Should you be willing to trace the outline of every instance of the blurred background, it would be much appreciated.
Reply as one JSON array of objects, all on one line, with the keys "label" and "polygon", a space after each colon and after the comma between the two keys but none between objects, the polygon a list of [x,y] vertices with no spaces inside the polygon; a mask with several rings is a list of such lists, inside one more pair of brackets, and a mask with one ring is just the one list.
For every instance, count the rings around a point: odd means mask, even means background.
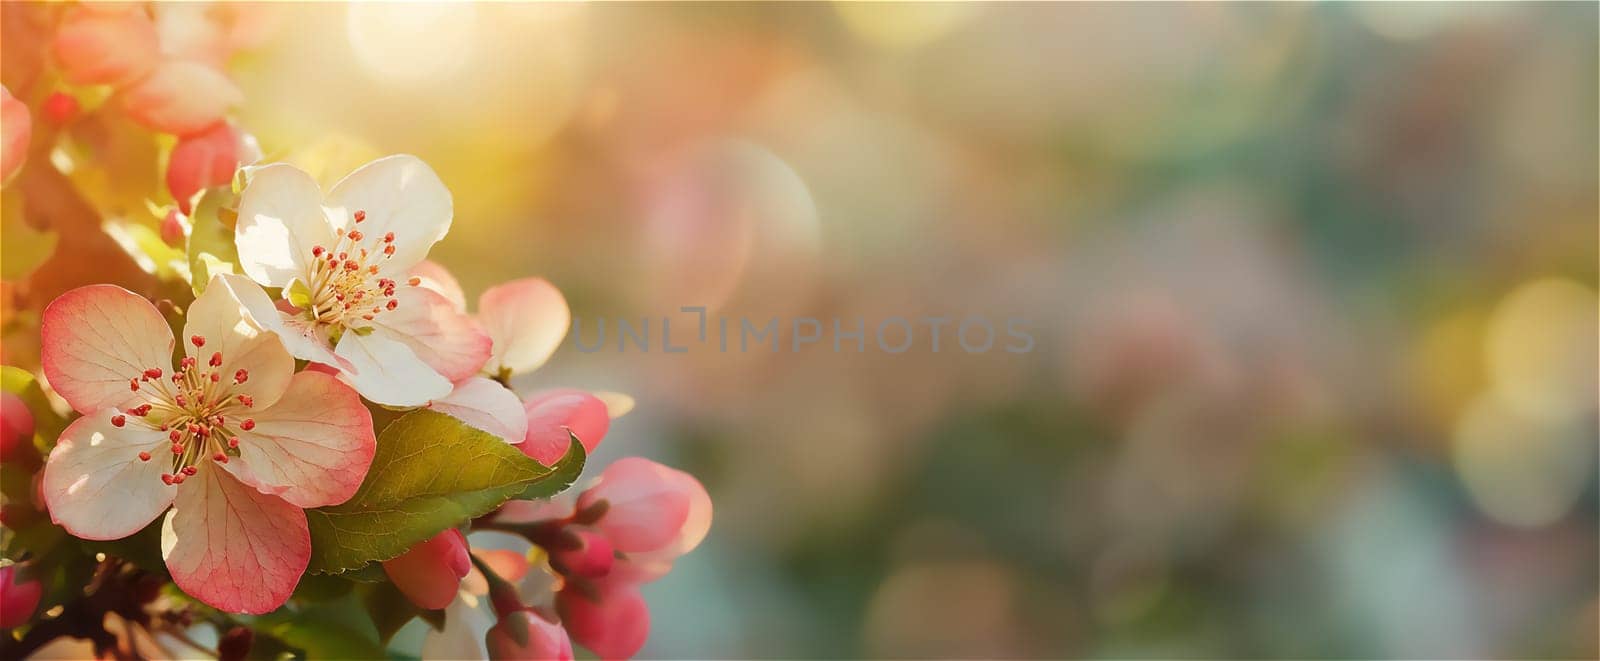
[{"label": "blurred background", "polygon": [[695,320],[677,309],[699,304],[724,317],[880,321],[888,317],[1025,318],[1036,345],[1030,353],[934,351],[924,338],[902,355],[819,343],[798,351],[577,351],[571,338],[547,367],[515,384],[525,392],[558,384],[631,393],[639,403],[600,447],[595,464],[636,453],[688,470],[706,482],[718,509],[709,541],[646,591],[656,623],[644,657],[1596,657],[1597,547],[1597,13],[1596,4],[1193,4],[452,5],[273,6],[283,30],[233,68],[246,97],[239,120],[269,155],[314,167],[330,181],[374,155],[411,151],[433,164],[456,196],[456,226],[433,256],[453,268],[471,297],[500,280],[542,274],[564,290],[580,323],[673,316],[676,344]]}]

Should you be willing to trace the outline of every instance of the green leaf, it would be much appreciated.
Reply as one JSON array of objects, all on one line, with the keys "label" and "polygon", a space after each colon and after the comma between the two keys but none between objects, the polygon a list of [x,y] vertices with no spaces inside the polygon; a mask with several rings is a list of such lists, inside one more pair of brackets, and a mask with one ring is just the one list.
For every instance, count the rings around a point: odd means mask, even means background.
[{"label": "green leaf", "polygon": [[351,592],[340,598],[301,609],[283,608],[253,619],[251,627],[281,640],[290,646],[304,650],[308,659],[385,659],[384,647],[378,642],[379,634],[357,595]]},{"label": "green leaf", "polygon": [[487,513],[511,498],[553,494],[571,483],[573,469],[581,470],[581,444],[555,469],[544,467],[498,437],[476,429],[440,412],[419,409],[394,421],[382,431],[368,475],[356,494],[342,505],[306,510],[313,546],[308,572],[342,573],[397,556],[439,532]]},{"label": "green leaf", "polygon": [[358,592],[377,630],[380,644],[387,645],[396,632],[413,619],[420,616],[436,630],[442,629],[444,618],[444,610],[428,610],[417,607],[391,582],[364,584],[358,587]]},{"label": "green leaf", "polygon": [[228,207],[235,201],[235,195],[227,187],[207,189],[202,195],[190,218],[191,226],[187,252],[191,274],[191,284],[196,295],[200,294],[213,274],[234,272],[238,257],[234,241],[234,227],[237,217],[236,211]]}]

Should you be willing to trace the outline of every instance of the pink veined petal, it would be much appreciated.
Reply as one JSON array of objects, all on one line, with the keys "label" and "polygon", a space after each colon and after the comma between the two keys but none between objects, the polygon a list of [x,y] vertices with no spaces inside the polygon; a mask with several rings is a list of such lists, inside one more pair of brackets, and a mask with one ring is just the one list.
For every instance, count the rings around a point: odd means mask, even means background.
[{"label": "pink veined petal", "polygon": [[559,290],[545,279],[528,278],[509,282],[490,288],[479,297],[478,318],[493,341],[493,353],[486,366],[492,373],[506,367],[514,374],[529,372],[543,365],[565,337],[571,321],[568,305]]},{"label": "pink veined petal", "polygon": [[453,201],[449,191],[431,168],[415,156],[400,154],[385,157],[369,162],[348,175],[333,187],[324,203],[337,218],[350,219],[357,210],[365,213],[362,231],[368,236],[378,237],[393,231],[396,253],[381,266],[390,277],[398,279],[411,267],[424,259],[432,245],[445,236],[453,219]]},{"label": "pink veined petal", "polygon": [[[171,469],[166,433],[147,426],[130,415],[122,428],[112,424],[113,410],[102,410],[81,417],[64,430],[46,463],[40,489],[53,521],[77,537],[95,540],[117,539],[139,531],[170,505],[176,495],[174,488],[163,483],[160,476]],[[138,456],[141,451],[150,452],[153,459],[144,462]]]},{"label": "pink veined petal", "polygon": [[602,440],[609,429],[610,417],[605,403],[585,391],[573,389],[555,389],[534,393],[523,403],[528,425],[525,440],[521,447],[524,453],[547,466],[564,456],[569,444],[568,429],[577,437],[587,453],[592,453]]},{"label": "pink veined petal", "polygon": [[307,279],[312,250],[316,246],[330,247],[334,245],[335,230],[321,203],[322,194],[316,181],[308,174],[292,166],[279,163],[264,166],[253,171],[241,196],[235,238],[241,269],[253,280],[270,287],[287,287],[294,278]]},{"label": "pink veined petal", "polygon": [[263,614],[275,609],[289,598],[310,560],[310,539],[304,511],[280,498],[260,493],[209,462],[202,462],[199,472],[178,488],[178,496],[165,522],[161,542],[163,558],[176,584],[185,592],[218,609],[233,613]]},{"label": "pink veined petal", "polygon": [[121,107],[132,119],[156,131],[184,136],[204,130],[223,120],[230,108],[237,106],[243,101],[243,94],[234,83],[218,70],[200,63],[186,60],[168,60],[160,63],[146,76],[119,92]]},{"label": "pink veined petal", "polygon": [[78,412],[87,413],[124,404],[135,398],[129,382],[151,367],[170,368],[173,340],[170,328],[155,307],[142,297],[114,285],[90,285],[68,291],[50,303],[43,312],[41,322],[41,358],[43,370],[52,387]]},{"label": "pink veined petal", "polygon": [[5,86],[0,86],[0,183],[7,182],[20,169],[26,158],[31,136],[32,121],[26,104],[14,98]]},{"label": "pink veined petal", "polygon": [[[444,626],[439,630],[428,628],[421,651],[423,659],[487,659],[487,651],[485,647],[485,633],[494,623],[494,619],[486,607],[480,607],[459,598],[450,603],[446,610]],[[479,602],[486,603],[487,599]]]},{"label": "pink veined petal", "polygon": [[[187,310],[183,332],[185,353],[207,367],[213,355],[221,354],[222,364],[214,369],[229,384],[242,369],[246,377],[245,383],[229,385],[229,392],[250,396],[255,407],[264,409],[273,405],[288,387],[295,368],[294,360],[275,333],[266,329],[256,318],[252,309],[271,305],[263,290],[247,278],[234,274],[220,274],[213,277],[203,292]],[[204,338],[204,346],[195,346],[194,337]]]},{"label": "pink veined petal", "polygon": [[419,607],[431,610],[445,608],[455,597],[461,580],[472,567],[465,538],[459,530],[451,528],[415,545],[404,554],[382,563],[385,572],[405,596]]},{"label": "pink veined petal", "polygon": [[341,378],[354,387],[364,397],[380,404],[403,407],[419,406],[448,394],[453,387],[452,383],[417,356],[407,344],[391,338],[389,333],[377,332],[362,336],[352,331],[344,334],[337,347],[336,354],[342,363]]},{"label": "pink veined petal", "polygon": [[159,59],[157,30],[150,18],[141,11],[113,12],[99,11],[86,7],[78,7],[66,13],[56,30],[53,52],[65,78],[75,84],[122,84],[130,82],[151,71]]},{"label": "pink veined petal", "polygon": [[574,658],[570,637],[560,625],[549,621],[527,610],[520,610],[503,617],[486,635],[486,643],[490,659],[497,661],[570,661]]},{"label": "pink veined petal", "polygon": [[272,406],[247,415],[256,423],[251,431],[238,430],[240,456],[222,466],[243,482],[263,492],[278,496],[294,505],[307,508],[342,503],[355,494],[366,474],[377,446],[370,414],[354,390],[334,377],[318,372],[305,371],[294,375],[282,397]]},{"label": "pink veined petal", "polygon": [[397,308],[379,314],[373,322],[378,334],[387,332],[392,339],[405,343],[420,358],[439,374],[453,381],[477,374],[490,355],[492,341],[475,320],[456,310],[444,296],[434,291],[420,287],[404,286],[399,288],[392,300],[397,301]]},{"label": "pink veined petal", "polygon": [[603,471],[597,484],[579,495],[578,508],[581,512],[603,499],[609,505],[604,515],[593,525],[608,536],[618,550],[627,553],[655,551],[673,545],[688,519],[691,498],[686,484],[671,474],[673,470],[646,459],[635,457],[626,457],[613,463]]},{"label": "pink veined petal", "polygon": [[512,444],[523,443],[527,428],[527,419],[521,402],[513,392],[493,380],[482,377],[471,377],[456,384],[451,393],[445,397],[432,402],[429,407],[455,417],[473,427],[499,436]]},{"label": "pink veined petal", "polygon": [[167,188],[183,214],[191,213],[191,201],[202,189],[229,184],[241,162],[243,138],[236,128],[224,121],[220,122],[205,130],[179,140],[171,151],[165,176]]},{"label": "pink veined petal", "polygon": [[438,292],[451,302],[458,311],[466,312],[466,301],[464,293],[458,282],[450,272],[441,265],[431,260],[423,260],[409,269],[409,276],[420,278],[419,286]]},{"label": "pink veined petal", "polygon": [[625,659],[631,657],[641,649],[648,637],[650,619],[647,605],[635,586],[614,580],[603,580],[595,583],[593,595],[586,595],[583,590],[573,587],[561,591],[557,597],[557,606],[564,626],[573,639],[603,659]]}]

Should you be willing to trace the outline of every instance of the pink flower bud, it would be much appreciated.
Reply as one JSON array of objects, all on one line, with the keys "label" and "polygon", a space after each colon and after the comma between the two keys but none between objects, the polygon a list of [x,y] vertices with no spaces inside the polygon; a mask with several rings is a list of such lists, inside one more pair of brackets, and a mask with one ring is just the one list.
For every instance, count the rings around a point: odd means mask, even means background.
[{"label": "pink flower bud", "polygon": [[650,619],[647,605],[635,586],[617,581],[602,581],[594,585],[593,598],[574,586],[557,593],[556,602],[564,627],[573,639],[603,659],[623,659],[631,657],[642,648],[648,636]]},{"label": "pink flower bud", "polygon": [[180,248],[184,246],[188,231],[185,216],[176,209],[172,209],[167,212],[160,226],[160,235],[164,242],[171,247]]},{"label": "pink flower bud", "polygon": [[130,118],[153,130],[183,136],[191,135],[210,128],[225,117],[227,110],[242,103],[243,94],[235,84],[222,73],[201,63],[183,60],[168,60],[160,64],[148,75],[119,92],[120,105]]},{"label": "pink flower bud", "polygon": [[568,661],[574,658],[571,642],[567,632],[561,626],[527,610],[519,610],[504,617],[487,632],[486,641],[490,659],[497,661],[543,661],[547,660]]},{"label": "pink flower bud", "polygon": [[193,197],[203,189],[229,184],[240,164],[241,138],[239,131],[226,122],[218,122],[214,126],[180,139],[171,152],[166,177],[167,188],[183,213],[190,214]]},{"label": "pink flower bud", "polygon": [[574,389],[556,389],[535,393],[523,403],[528,420],[528,429],[523,443],[518,446],[525,454],[548,466],[561,458],[569,446],[568,428],[577,437],[587,452],[593,453],[609,429],[610,417],[604,402],[587,392]]},{"label": "pink flower bud", "polygon": [[75,84],[101,84],[122,85],[136,80],[153,69],[160,57],[156,26],[142,10],[120,11],[99,11],[94,7],[83,6],[68,11],[57,28],[53,48],[55,57],[66,79]]},{"label": "pink flower bud", "polygon": [[401,591],[417,606],[427,609],[440,609],[448,605],[455,597],[461,580],[472,568],[465,537],[457,530],[452,528],[416,545],[399,557],[383,562],[385,572]]},{"label": "pink flower bud", "polygon": [[14,565],[0,568],[0,629],[10,629],[29,621],[37,608],[43,593],[43,587],[39,581],[31,579],[23,579],[20,575],[19,566]]},{"label": "pink flower bud", "polygon": [[615,561],[615,552],[613,544],[604,536],[594,531],[568,528],[568,532],[578,541],[578,547],[567,549],[552,549],[550,557],[552,566],[564,574],[589,578],[598,578],[606,575],[610,572]]},{"label": "pink flower bud", "polygon": [[31,137],[32,125],[28,107],[22,102],[14,98],[6,87],[0,85],[0,183],[8,181],[16,171],[20,169],[26,157]]},{"label": "pink flower bud", "polygon": [[53,92],[45,101],[40,112],[47,122],[55,126],[63,126],[72,122],[78,117],[81,111],[81,105],[75,96],[61,92]]},{"label": "pink flower bud", "polygon": [[665,548],[673,543],[688,520],[692,489],[674,473],[679,472],[643,458],[627,457],[613,463],[602,472],[597,485],[581,494],[578,501],[578,511],[587,510],[602,500],[606,501],[606,509],[594,526],[608,537],[616,549],[625,553],[647,552]]},{"label": "pink flower bud", "polygon": [[32,443],[35,430],[35,420],[27,406],[18,396],[8,392],[0,394],[0,462],[8,463],[19,460],[36,452]]}]

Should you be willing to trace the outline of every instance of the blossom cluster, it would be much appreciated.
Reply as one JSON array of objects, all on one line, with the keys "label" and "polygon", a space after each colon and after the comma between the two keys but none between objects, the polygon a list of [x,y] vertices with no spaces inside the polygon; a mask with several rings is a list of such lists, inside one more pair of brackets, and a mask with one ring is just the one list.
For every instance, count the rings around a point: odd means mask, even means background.
[{"label": "blossom cluster", "polygon": [[[615,461],[575,498],[544,499],[569,483],[632,400],[570,387],[515,393],[511,380],[543,366],[565,338],[571,315],[561,291],[542,278],[512,280],[485,290],[472,307],[454,276],[427,256],[455,221],[452,194],[432,168],[414,155],[393,155],[364,164],[327,189],[295,164],[262,162],[254,140],[226,117],[243,97],[224,73],[229,56],[260,38],[249,6],[84,4],[56,12],[49,56],[62,88],[18,98],[3,88],[3,173],[9,196],[57,168],[32,141],[91,114],[122,114],[143,128],[176,136],[164,162],[171,203],[154,234],[188,260],[169,283],[140,290],[103,282],[66,288],[36,312],[38,354],[8,372],[0,410],[0,462],[5,466],[5,562],[0,565],[0,627],[27,644],[42,633],[37,615],[54,607],[76,615],[83,595],[127,584],[131,601],[112,610],[178,636],[200,611],[237,626],[221,638],[229,650],[270,634],[235,616],[281,613],[312,580],[389,584],[434,624],[424,653],[430,657],[572,658],[573,641],[608,659],[632,656],[645,643],[649,618],[637,586],[659,578],[705,537],[711,522],[711,498],[691,475],[638,457]],[[507,462],[521,478],[465,479],[424,493],[383,470],[384,443],[406,442],[426,453],[433,439],[390,439],[387,431],[415,416],[444,415],[454,435],[482,451],[463,460]],[[336,509],[371,493],[421,504],[394,521],[393,540],[342,539],[317,523],[331,516],[381,516]],[[91,616],[90,631],[64,630],[105,646],[110,628]],[[93,584],[56,586],[82,577],[62,568],[88,562]],[[201,244],[200,224],[227,235],[221,246]],[[59,531],[85,541],[81,552],[61,551]],[[88,89],[106,96],[94,107],[79,105]],[[140,561],[145,531],[157,564]],[[177,591],[165,596],[158,586],[169,577]]]}]

